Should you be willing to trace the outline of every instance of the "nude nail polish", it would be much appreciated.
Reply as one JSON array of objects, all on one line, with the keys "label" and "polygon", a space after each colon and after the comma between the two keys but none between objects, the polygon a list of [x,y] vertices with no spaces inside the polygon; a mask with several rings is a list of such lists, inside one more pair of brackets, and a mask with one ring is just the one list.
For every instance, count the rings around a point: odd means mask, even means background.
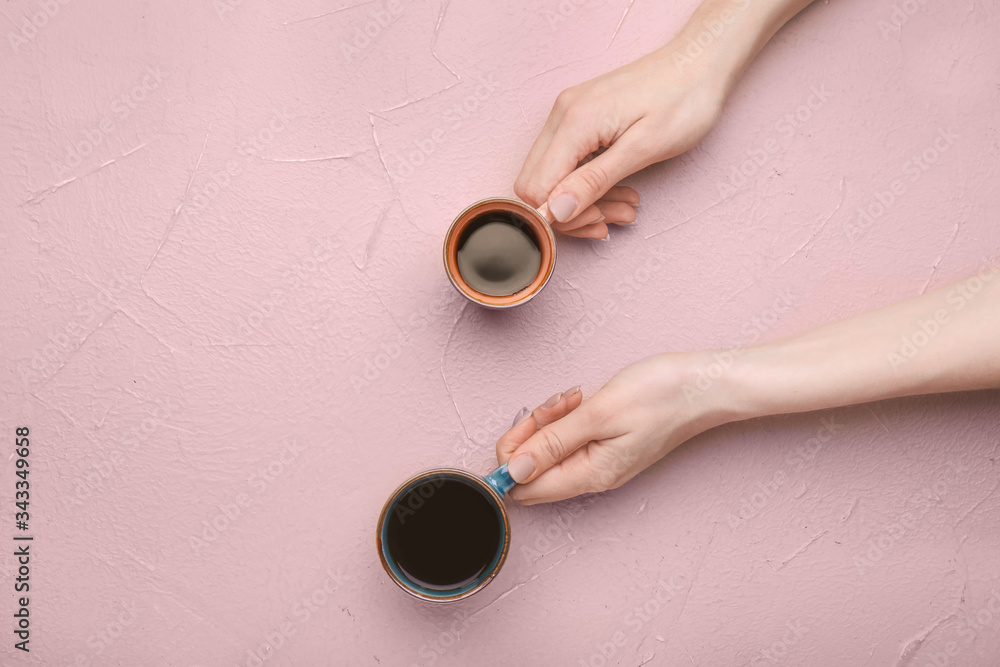
[{"label": "nude nail polish", "polygon": [[543,408],[551,408],[561,399],[563,394],[561,392],[552,396],[543,403],[540,407]]},{"label": "nude nail polish", "polygon": [[574,195],[570,193],[562,193],[552,201],[549,206],[549,210],[557,222],[565,222],[570,219],[577,206],[577,201]]},{"label": "nude nail polish", "polygon": [[508,463],[508,473],[515,482],[520,483],[529,478],[534,471],[535,465],[532,455],[529,453],[518,455]]}]

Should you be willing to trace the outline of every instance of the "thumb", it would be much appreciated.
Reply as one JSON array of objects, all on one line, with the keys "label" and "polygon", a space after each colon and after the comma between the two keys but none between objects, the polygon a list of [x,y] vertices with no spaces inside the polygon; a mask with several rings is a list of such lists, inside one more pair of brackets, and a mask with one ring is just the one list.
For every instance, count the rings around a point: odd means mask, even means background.
[{"label": "thumb", "polygon": [[574,170],[555,186],[546,203],[550,213],[556,222],[565,222],[574,218],[594,203],[617,183],[644,166],[640,152],[631,146],[624,136],[604,152]]},{"label": "thumb", "polygon": [[600,427],[603,420],[599,420],[592,396],[592,400],[586,400],[575,410],[564,417],[538,430],[532,435],[511,454],[508,463],[508,472],[516,483],[523,484],[530,482],[590,441],[606,437]]}]

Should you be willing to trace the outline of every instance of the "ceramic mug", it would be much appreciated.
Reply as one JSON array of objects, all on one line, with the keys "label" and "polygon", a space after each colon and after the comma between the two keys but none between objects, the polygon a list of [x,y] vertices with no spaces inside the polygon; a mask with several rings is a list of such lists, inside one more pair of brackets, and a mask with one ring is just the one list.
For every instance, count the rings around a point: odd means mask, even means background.
[{"label": "ceramic mug", "polygon": [[[510,525],[503,498],[515,484],[505,464],[483,477],[455,468],[437,468],[420,473],[403,482],[391,495],[383,507],[377,523],[377,549],[383,567],[391,579],[406,592],[421,600],[438,603],[457,601],[468,597],[482,589],[496,576],[506,559],[510,542]],[[436,487],[440,488],[445,480],[462,482],[482,494],[482,498],[496,513],[499,533],[495,538],[498,545],[488,565],[470,581],[463,581],[451,587],[430,587],[410,577],[392,553],[388,536],[390,522],[386,520],[394,513],[413,513],[414,508],[405,506],[404,501],[409,495],[411,502],[417,497],[430,498]],[[413,490],[418,492],[416,496],[410,495]],[[455,529],[468,528],[455,525]]]},{"label": "ceramic mug", "polygon": [[[445,236],[443,252],[445,269],[450,281],[461,294],[478,305],[495,309],[510,308],[525,303],[534,297],[546,285],[554,270],[556,245],[554,235],[544,216],[526,203],[511,198],[490,198],[473,203],[456,217]],[[491,213],[512,213],[524,220],[525,225],[522,230],[531,235],[541,253],[541,262],[536,276],[527,286],[513,294],[497,296],[486,294],[475,289],[462,277],[458,267],[458,251],[463,241],[463,235],[470,226],[484,215]]]}]

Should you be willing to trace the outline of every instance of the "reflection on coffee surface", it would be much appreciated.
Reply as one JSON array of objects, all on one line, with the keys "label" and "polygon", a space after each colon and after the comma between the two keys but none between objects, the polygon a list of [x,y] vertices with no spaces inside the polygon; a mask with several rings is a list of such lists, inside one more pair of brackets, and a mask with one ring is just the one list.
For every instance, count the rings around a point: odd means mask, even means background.
[{"label": "reflection on coffee surface", "polygon": [[465,281],[476,291],[491,296],[505,296],[514,294],[529,286],[538,274],[541,266],[541,252],[533,230],[524,218],[514,213],[502,211],[495,211],[482,214],[470,223],[459,240],[457,254],[458,269]]}]

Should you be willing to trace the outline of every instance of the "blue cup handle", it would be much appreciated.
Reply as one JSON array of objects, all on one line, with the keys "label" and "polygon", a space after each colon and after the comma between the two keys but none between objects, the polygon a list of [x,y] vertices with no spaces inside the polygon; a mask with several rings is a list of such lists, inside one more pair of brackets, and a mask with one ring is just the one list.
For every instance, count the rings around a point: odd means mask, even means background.
[{"label": "blue cup handle", "polygon": [[508,472],[508,467],[506,463],[484,477],[486,482],[503,498],[510,489],[514,487],[516,483],[512,478]]}]

